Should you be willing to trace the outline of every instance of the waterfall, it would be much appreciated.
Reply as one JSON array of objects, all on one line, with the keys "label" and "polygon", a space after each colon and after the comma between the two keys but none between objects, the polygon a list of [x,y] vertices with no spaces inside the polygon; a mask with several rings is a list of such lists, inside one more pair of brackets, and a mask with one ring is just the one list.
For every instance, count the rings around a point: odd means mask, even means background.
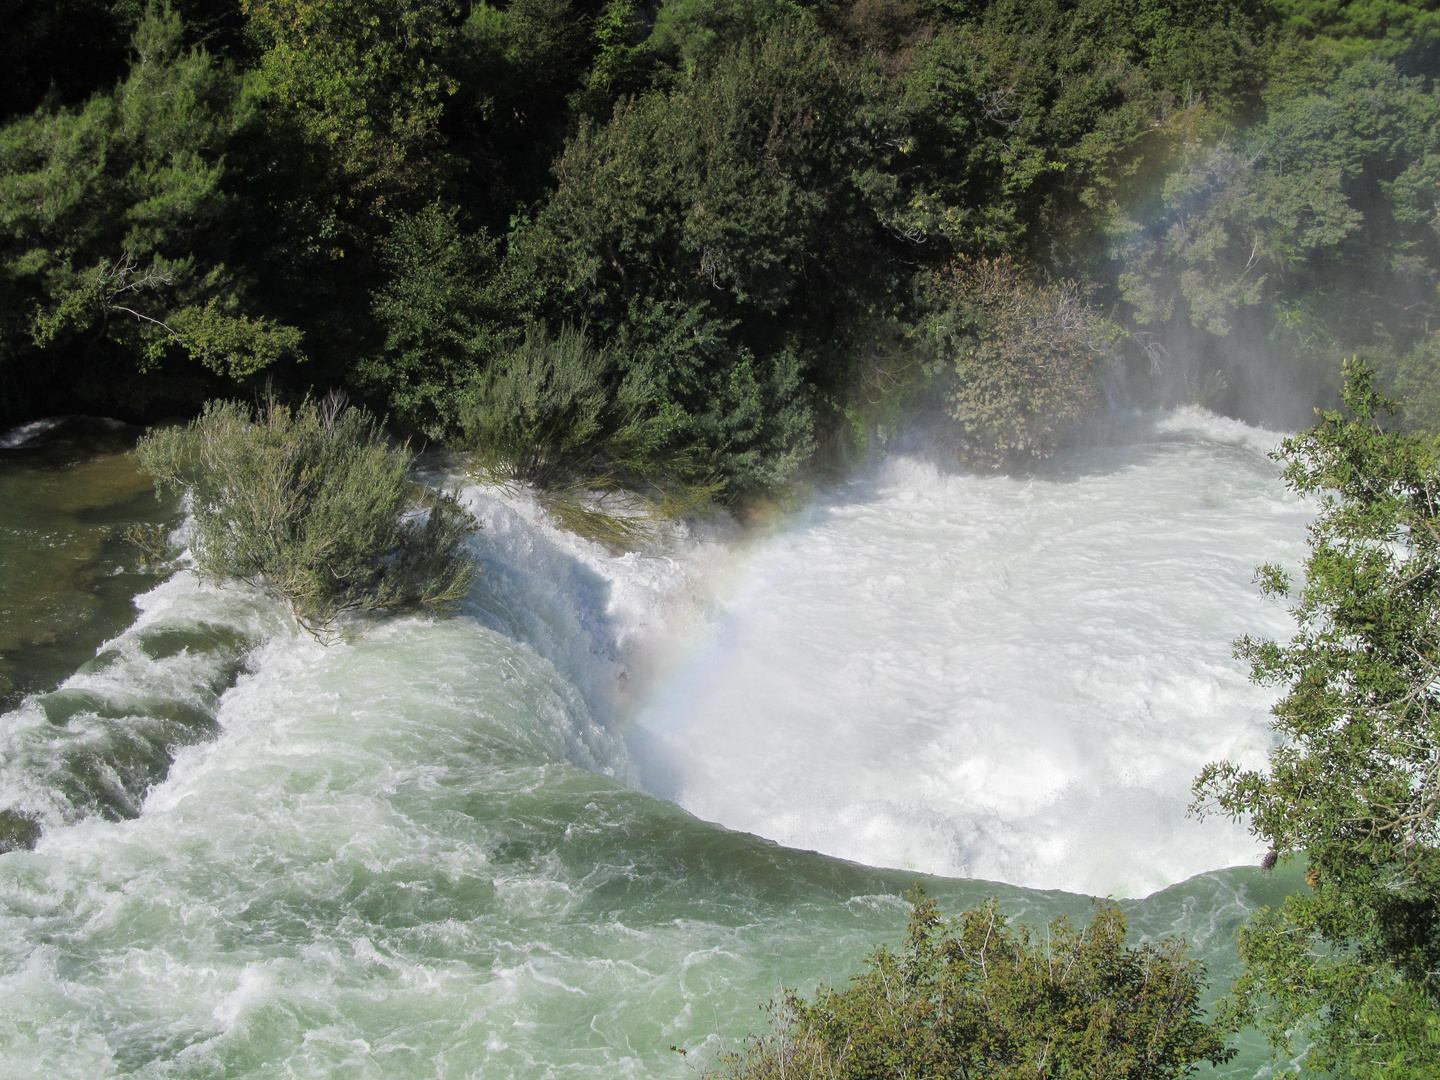
[{"label": "waterfall", "polygon": [[[199,583],[186,570],[137,597],[138,617],[63,683],[0,717],[0,795],[46,826],[34,849],[0,854],[0,1075],[64,1077],[300,1074],[391,1077],[689,1076],[672,1044],[698,1051],[759,1028],[757,1004],[787,986],[845,979],[871,946],[904,930],[904,891],[918,880],[951,912],[991,895],[1020,918],[1087,917],[1089,892],[1121,894],[1138,933],[1184,933],[1221,980],[1234,968],[1233,930],[1252,907],[1283,895],[1286,879],[1231,866],[1257,854],[1240,829],[1185,818],[1189,778],[1211,757],[1263,758],[1267,700],[1228,653],[1234,635],[1285,633],[1286,614],[1259,601],[1249,580],[1255,563],[1300,559],[1307,509],[1284,493],[1266,453],[1276,436],[1194,410],[1149,416],[1031,476],[951,474],[917,458],[895,458],[819,495],[808,510],[766,531],[744,533],[723,521],[687,528],[651,551],[618,555],[551,526],[535,500],[475,486],[460,495],[484,526],[472,541],[482,580],[455,618],[395,617],[328,649],[296,630],[280,606],[252,588]],[[1253,1046],[1224,1075],[1254,1075]]]}]

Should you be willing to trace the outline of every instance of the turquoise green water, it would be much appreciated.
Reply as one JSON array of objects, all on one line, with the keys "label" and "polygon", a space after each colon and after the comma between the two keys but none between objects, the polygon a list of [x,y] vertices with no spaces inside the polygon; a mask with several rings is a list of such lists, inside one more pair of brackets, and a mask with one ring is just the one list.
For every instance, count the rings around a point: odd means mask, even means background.
[{"label": "turquoise green water", "polygon": [[[906,914],[902,893],[919,880],[952,912],[992,895],[1011,913],[1040,922],[1062,912],[1084,919],[1092,901],[1072,893],[874,868],[722,828],[648,792],[623,734],[628,692],[617,690],[617,663],[642,683],[642,669],[615,626],[631,590],[675,571],[676,555],[619,559],[610,580],[570,554],[570,542],[488,496],[470,498],[487,525],[475,548],[486,574],[460,616],[395,619],[328,650],[297,631],[277,605],[248,588],[205,586],[184,571],[139,593],[123,616],[104,623],[104,606],[69,608],[76,656],[84,633],[103,639],[58,685],[26,670],[34,691],[0,719],[0,804],[45,827],[34,848],[0,855],[0,1077],[686,1077],[694,1072],[669,1046],[705,1052],[761,1026],[758,1003],[787,987],[844,979],[875,942],[899,940]],[[1222,983],[1233,971],[1233,930],[1255,904],[1273,902],[1296,882],[1251,868],[1212,871],[1125,905],[1137,934],[1184,933]],[[49,476],[83,519],[91,497],[109,522],[157,513],[116,479],[81,493],[87,471]],[[1255,1076],[1263,1058],[1250,1043],[1223,1075]],[[83,550],[104,566],[107,538]],[[658,615],[625,623],[657,632]]]}]

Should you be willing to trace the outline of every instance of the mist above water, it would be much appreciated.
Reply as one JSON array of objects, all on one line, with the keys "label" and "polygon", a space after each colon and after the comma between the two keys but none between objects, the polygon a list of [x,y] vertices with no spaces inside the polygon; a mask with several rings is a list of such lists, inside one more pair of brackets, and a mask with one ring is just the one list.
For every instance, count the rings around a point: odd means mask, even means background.
[{"label": "mist above water", "polygon": [[1187,819],[1191,780],[1206,761],[1223,758],[1264,765],[1270,694],[1249,684],[1228,643],[1241,634],[1286,635],[1287,612],[1260,599],[1251,579],[1259,562],[1299,563],[1309,511],[1281,488],[1269,451],[1279,436],[1196,410],[1137,419],[1125,441],[1072,454],[1048,473],[1023,477],[948,475],[917,459],[896,458],[828,495],[791,527],[750,549],[737,584],[693,637],[683,658],[638,711],[630,736],[647,787],[705,818],[793,845],[874,865],[1098,894],[1140,896],[1211,868],[1257,861],[1261,852],[1239,825]]}]

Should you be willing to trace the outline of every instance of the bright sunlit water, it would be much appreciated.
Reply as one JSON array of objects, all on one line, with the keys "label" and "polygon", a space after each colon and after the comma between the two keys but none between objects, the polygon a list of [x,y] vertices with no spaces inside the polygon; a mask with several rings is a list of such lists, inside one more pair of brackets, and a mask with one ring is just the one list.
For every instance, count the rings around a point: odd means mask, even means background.
[{"label": "bright sunlit water", "polygon": [[1021,478],[943,474],[931,465],[901,457],[823,499],[794,526],[748,553],[746,569],[695,640],[693,652],[639,713],[648,785],[707,820],[869,864],[1108,895],[1141,896],[1207,869],[1257,860],[1263,853],[1239,826],[1185,819],[1198,766],[1220,757],[1263,766],[1271,695],[1250,685],[1229,644],[1243,632],[1280,637],[1290,625],[1286,610],[1261,600],[1252,582],[1257,563],[1299,564],[1309,511],[1281,491],[1267,456],[1277,437],[1196,411],[1136,423],[1129,442],[1073,454],[1048,473]]},{"label": "bright sunlit water", "polygon": [[[1253,566],[1299,560],[1307,511],[1281,491],[1266,432],[1187,412],[1131,419],[1123,433],[1030,477],[972,477],[900,457],[820,495],[809,510],[762,533],[712,524],[659,550],[618,556],[552,527],[527,497],[470,487],[463,499],[485,526],[472,544],[483,578],[457,618],[396,618],[331,649],[296,631],[281,608],[249,588],[200,585],[184,570],[138,596],[136,614],[69,677],[40,686],[0,720],[0,809],[45,829],[34,849],[0,854],[0,1077],[686,1077],[691,1068],[669,1049],[759,1029],[758,1002],[789,986],[844,979],[874,942],[898,940],[906,908],[900,894],[919,879],[952,912],[992,894],[1025,919],[1088,915],[1086,892],[1142,897],[1125,905],[1137,933],[1185,933],[1221,979],[1233,970],[1232,931],[1254,904],[1274,901],[1293,880],[1233,866],[1258,854],[1238,828],[1185,818],[1190,777],[1214,756],[1263,759],[1267,697],[1248,685],[1227,643],[1240,633],[1284,633],[1286,617],[1254,596]],[[1255,1075],[1253,1046],[1226,1074]]]}]

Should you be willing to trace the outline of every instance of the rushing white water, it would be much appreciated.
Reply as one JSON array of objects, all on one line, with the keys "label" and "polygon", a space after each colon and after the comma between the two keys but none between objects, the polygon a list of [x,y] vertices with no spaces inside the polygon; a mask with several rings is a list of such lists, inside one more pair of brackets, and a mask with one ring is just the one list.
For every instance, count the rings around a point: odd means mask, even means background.
[{"label": "rushing white water", "polygon": [[[327,650],[294,629],[273,602],[248,589],[204,587],[184,572],[141,598],[139,620],[58,690],[0,718],[0,795],[47,826],[35,849],[0,855],[0,1077],[499,1077],[692,1075],[669,1050],[758,1028],[756,1003],[786,986],[845,977],[872,944],[903,929],[903,891],[918,877],[777,846],[762,836],[871,863],[1126,893],[1245,859],[1254,852],[1234,829],[1183,819],[1189,777],[1209,757],[1262,751],[1264,696],[1248,688],[1225,643],[1238,632],[1284,632],[1284,616],[1261,605],[1248,582],[1255,562],[1297,558],[1305,509],[1284,496],[1264,452],[1274,436],[1193,413],[1138,420],[1132,441],[1076,454],[1050,475],[1025,479],[950,476],[904,459],[825,495],[809,513],[762,538],[691,537],[662,554],[616,556],[548,526],[534,503],[474,488],[463,497],[485,526],[473,542],[483,579],[455,619],[397,618]],[[1125,907],[1141,933],[1184,932],[1222,979],[1233,964],[1232,930],[1256,902],[1272,902],[1285,883],[1250,869],[1211,873]],[[990,894],[1029,919],[1088,912],[1084,897],[970,880],[931,878],[925,884],[951,912]],[[1249,1051],[1225,1075],[1255,1075]]]},{"label": "rushing white water", "polygon": [[1054,474],[1021,478],[944,475],[922,462],[901,458],[830,495],[793,527],[753,551],[742,583],[698,637],[699,647],[639,716],[647,784],[700,816],[780,841],[871,864],[1100,894],[1139,896],[1212,867],[1256,861],[1260,853],[1238,825],[1186,820],[1190,783],[1202,764],[1221,757],[1260,766],[1269,745],[1266,723],[1270,695],[1250,685],[1228,642],[1243,633],[1285,635],[1288,613],[1260,600],[1251,579],[1258,562],[1298,563],[1309,511],[1282,490],[1267,454],[1278,436],[1192,410],[1136,421],[1131,441],[1074,455]]},{"label": "rushing white water", "polygon": [[[53,823],[34,851],[0,856],[0,1077],[341,1075],[395,1077],[687,1075],[669,1044],[700,1046],[716,1031],[738,1034],[755,1027],[755,1003],[786,982],[842,977],[872,941],[894,936],[903,918],[902,881],[714,828],[605,774],[627,772],[625,748],[591,719],[583,699],[548,660],[470,614],[446,621],[396,619],[355,642],[326,649],[300,634],[275,633],[248,653],[244,669],[213,710],[219,737],[179,749],[167,779],[151,790],[137,818]],[[203,589],[183,575],[144,598],[151,638],[169,610],[179,634],[199,607],[241,628],[280,614],[249,591]],[[141,679],[157,712],[206,681],[164,674],[187,651],[158,659]],[[1003,891],[1011,910],[1083,914],[1083,902]],[[935,890],[955,909],[991,890],[941,881]],[[6,735],[31,732],[16,713]]]}]

